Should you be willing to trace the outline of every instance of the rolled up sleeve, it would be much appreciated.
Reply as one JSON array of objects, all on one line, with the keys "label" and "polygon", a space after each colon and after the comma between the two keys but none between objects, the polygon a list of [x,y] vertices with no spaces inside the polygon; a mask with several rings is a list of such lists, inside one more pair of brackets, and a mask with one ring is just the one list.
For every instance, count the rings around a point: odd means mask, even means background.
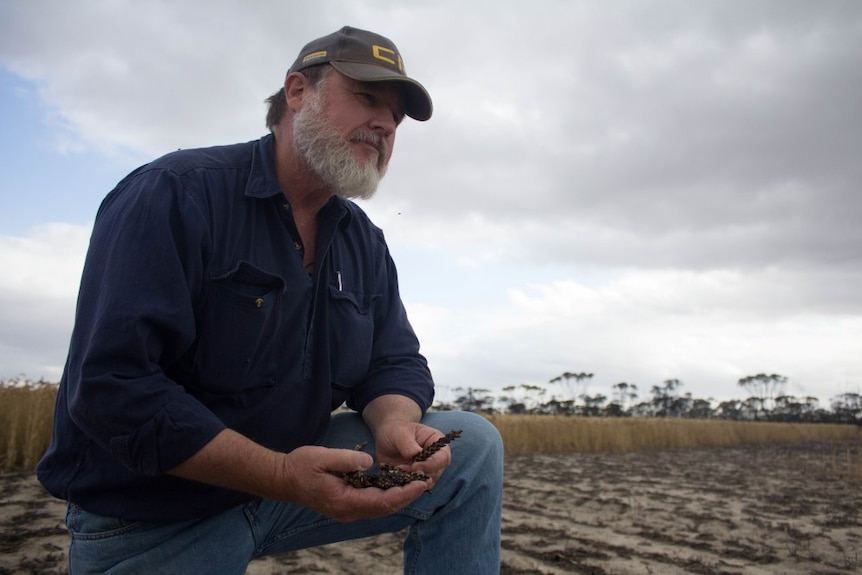
[{"label": "rolled up sleeve", "polygon": [[181,178],[167,169],[154,169],[134,171],[105,199],[97,215],[81,283],[75,329],[72,338],[66,376],[70,417],[83,432],[129,469],[152,476],[171,469],[192,455],[225,427],[215,415],[165,372],[185,354],[195,339],[194,295],[200,288],[209,239],[205,214],[184,189]]}]

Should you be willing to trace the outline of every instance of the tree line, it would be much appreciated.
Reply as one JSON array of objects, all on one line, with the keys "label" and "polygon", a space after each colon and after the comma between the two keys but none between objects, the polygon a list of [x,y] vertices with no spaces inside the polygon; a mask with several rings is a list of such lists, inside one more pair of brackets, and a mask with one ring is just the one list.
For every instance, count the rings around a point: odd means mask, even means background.
[{"label": "tree line", "polygon": [[695,398],[689,393],[680,393],[684,384],[679,379],[669,379],[658,385],[653,385],[642,400],[637,385],[621,382],[612,386],[609,395],[586,393],[587,385],[595,374],[583,372],[565,372],[547,382],[556,393],[549,393],[549,387],[527,384],[504,387],[500,394],[494,394],[488,389],[464,387],[454,388],[457,395],[452,403],[435,404],[436,409],[455,409],[490,414],[498,413],[600,417],[652,417],[760,421],[862,424],[862,396],[858,393],[844,393],[831,398],[829,408],[822,407],[818,398],[809,396],[800,398],[783,392],[788,378],[782,375],[761,373],[741,378],[736,384],[747,392],[749,397],[718,402],[712,398]]}]

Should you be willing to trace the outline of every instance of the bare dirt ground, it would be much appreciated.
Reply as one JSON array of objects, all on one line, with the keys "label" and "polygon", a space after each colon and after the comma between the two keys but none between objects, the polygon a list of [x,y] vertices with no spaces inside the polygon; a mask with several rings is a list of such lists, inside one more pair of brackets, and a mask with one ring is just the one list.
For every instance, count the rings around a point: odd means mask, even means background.
[{"label": "bare dirt ground", "polygon": [[[507,457],[503,520],[503,564],[502,575],[578,574],[780,574],[833,575],[862,573],[862,480],[847,474],[847,460],[858,462],[857,445],[821,444],[756,446],[616,455],[601,454],[525,455]],[[64,504],[49,497],[30,474],[0,474],[0,573],[64,574],[68,540],[63,526]],[[400,535],[394,534],[318,548],[253,562],[247,575],[295,573],[316,574],[400,574]]]}]

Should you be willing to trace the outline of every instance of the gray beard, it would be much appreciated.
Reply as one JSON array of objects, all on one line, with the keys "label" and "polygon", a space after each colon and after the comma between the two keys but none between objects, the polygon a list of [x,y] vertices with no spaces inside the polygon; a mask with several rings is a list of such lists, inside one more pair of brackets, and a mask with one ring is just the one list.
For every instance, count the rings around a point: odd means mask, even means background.
[{"label": "gray beard", "polygon": [[[386,171],[386,165],[378,169],[377,162],[360,162],[354,158],[350,144],[325,118],[322,113],[322,99],[319,94],[314,94],[304,105],[294,119],[293,128],[294,146],[312,172],[314,172],[335,195],[345,199],[370,199],[376,191],[379,183]],[[366,140],[375,138],[374,134],[359,134],[357,139]],[[386,153],[386,143],[382,140],[382,153]]]}]

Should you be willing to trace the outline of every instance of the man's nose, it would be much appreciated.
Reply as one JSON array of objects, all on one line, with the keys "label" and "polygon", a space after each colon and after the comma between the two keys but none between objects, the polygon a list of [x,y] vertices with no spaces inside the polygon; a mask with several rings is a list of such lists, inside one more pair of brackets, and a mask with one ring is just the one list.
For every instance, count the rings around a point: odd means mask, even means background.
[{"label": "man's nose", "polygon": [[387,107],[380,107],[376,108],[370,124],[370,127],[383,136],[387,138],[394,134],[397,128],[397,123],[391,110]]}]

